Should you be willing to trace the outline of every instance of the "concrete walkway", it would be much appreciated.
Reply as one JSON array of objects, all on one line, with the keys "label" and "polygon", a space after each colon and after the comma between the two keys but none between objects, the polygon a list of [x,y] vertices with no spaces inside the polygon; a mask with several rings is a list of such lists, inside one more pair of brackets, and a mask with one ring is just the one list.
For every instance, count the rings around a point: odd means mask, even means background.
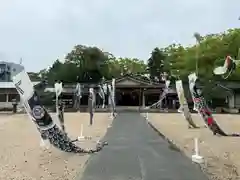
[{"label": "concrete walkway", "polygon": [[168,143],[164,140],[151,128],[140,114],[136,113],[123,113],[118,115],[116,119],[113,122],[113,126],[108,131],[105,137],[109,144],[99,153],[92,156],[89,161],[81,179],[82,180],[207,180],[206,176],[202,173],[197,165],[193,164],[190,160],[172,148],[170,148]]}]

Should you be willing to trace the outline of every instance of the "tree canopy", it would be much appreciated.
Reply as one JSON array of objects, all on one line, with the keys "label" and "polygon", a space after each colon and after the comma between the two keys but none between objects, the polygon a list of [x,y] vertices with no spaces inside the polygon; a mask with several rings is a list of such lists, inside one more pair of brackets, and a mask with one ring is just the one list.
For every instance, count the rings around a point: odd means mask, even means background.
[{"label": "tree canopy", "polygon": [[161,74],[165,71],[164,67],[166,56],[163,51],[162,51],[158,48],[156,48],[152,51],[151,56],[150,58],[149,58],[147,63],[150,76],[151,79],[155,79],[156,78],[161,79]]},{"label": "tree canopy", "polygon": [[[68,82],[76,82],[78,76],[81,82],[99,82],[102,78],[109,79],[118,77],[125,74],[150,74],[150,77],[160,79],[162,73],[165,71],[176,78],[186,79],[189,73],[197,71],[202,80],[207,83],[209,80],[213,81],[219,78],[213,75],[213,70],[216,65],[222,65],[227,55],[229,55],[234,58],[238,58],[238,55],[240,47],[240,28],[237,29],[230,29],[224,32],[214,34],[210,34],[203,36],[198,33],[194,33],[193,38],[195,38],[197,43],[191,46],[184,46],[180,44],[172,44],[166,47],[157,47],[153,49],[148,60],[141,60],[134,58],[117,58],[113,55],[107,52],[104,52],[97,47],[91,47],[80,45],[75,46],[72,51],[68,53],[64,62],[56,60],[50,68],[42,70],[38,73],[39,76],[47,78],[50,82],[54,82],[54,80],[59,79]],[[229,77],[230,80],[240,80],[240,68]]]}]

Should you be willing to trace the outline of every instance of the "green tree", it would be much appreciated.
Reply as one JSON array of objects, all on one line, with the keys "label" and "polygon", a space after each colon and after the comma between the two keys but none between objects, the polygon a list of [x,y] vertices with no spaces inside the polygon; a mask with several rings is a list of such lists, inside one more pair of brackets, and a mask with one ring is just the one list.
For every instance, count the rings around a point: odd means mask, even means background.
[{"label": "green tree", "polygon": [[163,51],[162,51],[158,48],[156,48],[152,51],[151,56],[148,60],[148,67],[150,75],[150,78],[153,79],[156,77],[160,79],[161,79],[161,73],[165,72],[164,71],[164,67],[166,56]]},{"label": "green tree", "polygon": [[116,78],[123,75],[128,74],[142,74],[146,72],[147,70],[147,66],[144,62],[144,61],[134,58],[115,58],[109,61],[108,62],[109,74],[109,78],[115,77]]},{"label": "green tree", "polygon": [[33,81],[40,81],[41,80],[41,76],[40,78],[39,73],[32,72],[28,72],[28,75],[32,82]]},{"label": "green tree", "polygon": [[49,69],[41,72],[41,75],[46,77],[50,83],[52,83],[56,80],[59,80],[61,77],[60,78],[61,74],[61,70],[63,69],[64,64],[57,59]]},{"label": "green tree", "polygon": [[[225,59],[227,55],[237,58],[240,45],[240,29],[231,29],[225,32],[214,34],[210,34],[203,36],[198,35],[200,34],[193,34],[197,41],[196,45],[185,47],[181,45],[172,44],[165,48],[164,49],[165,54],[167,54],[167,57],[165,61],[168,65],[170,74],[177,76],[183,80],[187,81],[187,76],[191,73],[197,71],[200,78],[204,86],[204,90],[205,94],[209,97],[213,97],[216,93],[215,89],[216,89],[215,83],[219,80],[224,81],[220,76],[216,76],[212,73],[214,68],[219,65],[223,65]],[[228,80],[240,80],[240,69],[237,69],[229,78]]]},{"label": "green tree", "polygon": [[169,75],[177,78],[181,78],[184,76],[185,76],[187,70],[185,69],[186,67],[186,58],[187,49],[182,46],[183,45],[177,44],[173,44],[163,49],[163,51],[166,55],[167,54],[164,64],[164,71],[166,71]]},{"label": "green tree", "polygon": [[[194,36],[197,40],[199,42],[195,45],[187,47],[184,47],[181,45],[172,44],[165,48],[164,49],[164,53],[168,55],[165,62],[168,64],[168,67],[171,74],[179,75],[181,79],[186,79],[188,74],[198,71],[198,75],[200,76],[203,81],[208,82],[209,80],[222,79],[218,76],[214,76],[213,69],[218,65],[223,65],[225,59],[227,55],[229,55],[236,59],[238,54],[238,50],[240,47],[240,29],[231,29],[223,33],[211,34],[201,36],[197,33],[194,34]],[[240,79],[240,73],[238,69],[229,79]]]},{"label": "green tree", "polygon": [[74,64],[79,70],[79,76],[81,80],[81,81],[90,82],[97,82],[101,80],[101,78],[108,72],[104,72],[107,70],[108,54],[105,53],[98,48],[96,47],[89,47],[81,45],[78,45],[74,47],[74,48],[71,52],[67,54],[66,59],[66,63]]},{"label": "green tree", "polygon": [[[193,34],[197,41],[196,45],[185,47],[180,44],[172,44],[163,48],[156,48],[152,51],[151,56],[147,61],[147,65],[141,60],[130,58],[116,58],[111,54],[103,51],[96,47],[89,47],[81,45],[75,46],[71,52],[67,54],[64,64],[57,59],[49,69],[40,71],[38,76],[42,77],[47,76],[50,81],[54,81],[56,79],[61,79],[67,82],[75,82],[78,75],[82,81],[89,82],[97,82],[104,77],[107,79],[116,78],[125,74],[141,74],[149,72],[152,79],[156,77],[160,78],[162,72],[167,72],[172,76],[186,80],[189,74],[197,70],[201,80],[207,84],[213,84],[212,82],[222,78],[213,74],[213,69],[218,65],[222,65],[227,55],[237,58],[240,45],[240,29],[231,29],[222,33],[210,34],[203,36],[197,33]],[[240,80],[240,68],[230,76],[229,80]]]},{"label": "green tree", "polygon": [[140,60],[135,58],[131,59],[132,58],[119,58],[118,61],[120,68],[121,73],[124,74],[141,74],[145,72],[146,72],[147,67],[142,60]]}]

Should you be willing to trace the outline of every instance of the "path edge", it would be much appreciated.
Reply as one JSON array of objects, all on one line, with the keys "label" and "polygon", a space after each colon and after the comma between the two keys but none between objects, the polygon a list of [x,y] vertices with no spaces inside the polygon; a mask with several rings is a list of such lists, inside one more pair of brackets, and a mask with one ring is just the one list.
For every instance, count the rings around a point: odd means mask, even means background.
[{"label": "path edge", "polygon": [[173,141],[166,136],[162,133],[149,121],[147,122],[150,127],[160,136],[165,140],[172,146],[175,148],[173,149],[175,149],[180,153],[185,156],[186,156],[185,152],[178,147],[174,142],[175,141]]},{"label": "path edge", "polygon": [[[96,153],[90,154],[88,154],[89,156],[85,163],[84,164],[81,171],[78,172],[76,176],[73,180],[81,180],[83,177],[84,172],[86,168],[90,162],[93,157],[97,155],[99,154],[97,153],[101,153],[102,150],[104,150],[103,148],[101,151]],[[109,130],[109,127],[108,127],[106,132],[104,136],[100,138],[100,141],[103,141],[106,137]],[[112,127],[113,121],[115,121],[117,116],[112,120],[111,125]]]},{"label": "path edge", "polygon": [[177,150],[177,152],[186,157],[191,161],[193,165],[196,165],[202,172],[203,173],[205,174],[206,178],[210,180],[211,178],[210,174],[208,174],[207,170],[206,172],[204,167],[203,165],[192,162],[191,159],[183,150],[174,143],[174,141],[169,138],[159,131],[150,121],[146,120],[149,126],[161,137],[165,140],[173,147]]}]

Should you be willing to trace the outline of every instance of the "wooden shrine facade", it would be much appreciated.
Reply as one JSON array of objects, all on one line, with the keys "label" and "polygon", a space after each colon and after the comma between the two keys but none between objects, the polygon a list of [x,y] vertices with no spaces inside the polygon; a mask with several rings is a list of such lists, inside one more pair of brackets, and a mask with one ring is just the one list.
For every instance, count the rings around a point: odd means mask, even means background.
[{"label": "wooden shrine facade", "polygon": [[[148,80],[144,79],[141,77],[137,77],[129,75],[125,75],[115,80],[116,92],[116,96],[115,98],[117,107],[118,106],[124,106],[141,107],[148,106],[158,101],[165,87],[164,83],[151,82]],[[65,86],[64,84],[63,94],[63,98],[66,99],[68,106],[72,106],[73,105],[75,85],[66,84]],[[178,98],[175,90],[171,89],[167,97],[163,102],[163,107],[167,106],[170,108],[177,108]],[[94,88],[95,87],[96,89],[97,85],[93,84],[82,84],[84,88],[83,91],[83,95],[81,101],[81,106],[87,106],[88,100],[88,90],[90,86]],[[52,88],[47,88],[47,90],[54,91],[55,90],[51,87]],[[111,83],[111,81],[107,81],[104,83]]]},{"label": "wooden shrine facade", "polygon": [[[153,82],[144,79],[140,77],[136,77],[128,75],[124,76],[116,79],[116,105],[119,106],[135,106],[142,107],[151,105],[159,100],[165,87],[165,83],[161,83]],[[177,100],[177,95],[175,90],[171,89],[166,99],[163,103],[163,106],[167,106],[171,108]]]}]

